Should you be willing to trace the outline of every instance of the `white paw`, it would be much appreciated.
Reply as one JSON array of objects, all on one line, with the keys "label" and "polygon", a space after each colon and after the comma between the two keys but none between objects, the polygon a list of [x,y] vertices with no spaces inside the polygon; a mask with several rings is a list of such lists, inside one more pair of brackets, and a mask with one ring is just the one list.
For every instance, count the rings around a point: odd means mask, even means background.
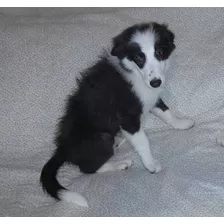
[{"label": "white paw", "polygon": [[154,160],[153,161],[153,162],[144,166],[146,166],[146,170],[147,169],[152,173],[157,173],[161,171],[161,166],[159,162],[160,161]]},{"label": "white paw", "polygon": [[120,162],[119,163],[118,161],[116,165],[118,170],[125,170],[129,168],[132,164],[132,160],[125,160]]},{"label": "white paw", "polygon": [[129,159],[117,162],[110,162],[106,163],[101,167],[97,170],[97,173],[114,172],[112,171],[121,170],[125,170],[132,165],[132,160],[127,160]]},{"label": "white paw", "polygon": [[224,146],[224,136],[220,136],[216,138],[216,142],[222,146]]},{"label": "white paw", "polygon": [[175,129],[184,130],[192,128],[195,124],[196,123],[192,120],[188,119],[176,119],[172,125]]}]

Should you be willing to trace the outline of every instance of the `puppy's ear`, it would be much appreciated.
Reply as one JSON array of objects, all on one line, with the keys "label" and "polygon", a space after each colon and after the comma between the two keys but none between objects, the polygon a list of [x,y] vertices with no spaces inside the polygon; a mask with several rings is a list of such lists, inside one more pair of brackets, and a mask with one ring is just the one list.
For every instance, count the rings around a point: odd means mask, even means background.
[{"label": "puppy's ear", "polygon": [[111,55],[113,56],[117,56],[119,58],[123,58],[125,55],[125,48],[124,44],[115,44],[112,49],[111,51]]}]

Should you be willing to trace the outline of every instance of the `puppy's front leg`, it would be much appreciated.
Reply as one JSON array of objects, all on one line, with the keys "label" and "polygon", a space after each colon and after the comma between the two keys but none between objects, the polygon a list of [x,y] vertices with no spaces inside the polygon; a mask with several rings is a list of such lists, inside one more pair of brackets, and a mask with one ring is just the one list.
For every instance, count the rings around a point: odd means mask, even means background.
[{"label": "puppy's front leg", "polygon": [[148,139],[145,133],[141,127],[139,130],[132,133],[123,129],[122,132],[123,134],[126,138],[133,146],[134,148],[140,156],[143,163],[146,169],[147,169],[152,173],[157,173],[161,171],[161,167],[159,162],[153,158],[150,147]]},{"label": "puppy's front leg", "polygon": [[195,122],[193,120],[189,119],[181,119],[176,117],[169,109],[162,100],[163,99],[159,99],[156,105],[155,106],[151,111],[151,113],[152,113],[158,117],[166,123],[170,125],[175,129],[186,130],[184,129],[189,129],[194,126]]}]

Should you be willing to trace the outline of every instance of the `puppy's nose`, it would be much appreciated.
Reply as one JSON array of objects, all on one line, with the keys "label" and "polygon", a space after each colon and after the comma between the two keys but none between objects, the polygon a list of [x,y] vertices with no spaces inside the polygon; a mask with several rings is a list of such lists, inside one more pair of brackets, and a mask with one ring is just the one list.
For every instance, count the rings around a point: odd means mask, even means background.
[{"label": "puppy's nose", "polygon": [[150,81],[150,85],[154,88],[158,88],[161,84],[163,82],[159,79],[154,79]]}]

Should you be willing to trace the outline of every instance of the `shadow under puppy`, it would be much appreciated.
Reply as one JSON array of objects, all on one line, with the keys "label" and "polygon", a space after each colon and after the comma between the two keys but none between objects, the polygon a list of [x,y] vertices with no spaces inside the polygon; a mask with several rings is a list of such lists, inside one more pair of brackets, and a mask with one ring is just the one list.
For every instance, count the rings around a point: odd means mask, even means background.
[{"label": "shadow under puppy", "polygon": [[43,189],[55,199],[73,202],[78,205],[87,207],[88,204],[85,198],[78,193],[69,191],[59,184],[56,178],[57,173],[59,169],[65,162],[77,165],[83,173],[99,173],[111,171],[127,169],[132,163],[131,159],[113,163],[108,161],[114,154],[114,142],[116,134],[121,131],[123,135],[131,144],[138,153],[146,169],[153,173],[158,173],[161,169],[159,162],[153,158],[147,136],[141,126],[141,120],[147,113],[151,112],[176,129],[189,129],[194,125],[194,121],[187,119],[180,119],[174,116],[159,96],[164,88],[166,72],[169,65],[171,55],[175,48],[174,39],[174,34],[170,31],[166,25],[150,22],[152,23],[138,24],[130,27],[126,29],[113,39],[112,43],[113,45],[110,51],[102,55],[96,63],[81,74],[81,78],[77,80],[78,84],[78,89],[69,97],[64,115],[59,123],[58,130],[55,141],[57,146],[52,158],[46,164],[43,168],[40,179]]}]

